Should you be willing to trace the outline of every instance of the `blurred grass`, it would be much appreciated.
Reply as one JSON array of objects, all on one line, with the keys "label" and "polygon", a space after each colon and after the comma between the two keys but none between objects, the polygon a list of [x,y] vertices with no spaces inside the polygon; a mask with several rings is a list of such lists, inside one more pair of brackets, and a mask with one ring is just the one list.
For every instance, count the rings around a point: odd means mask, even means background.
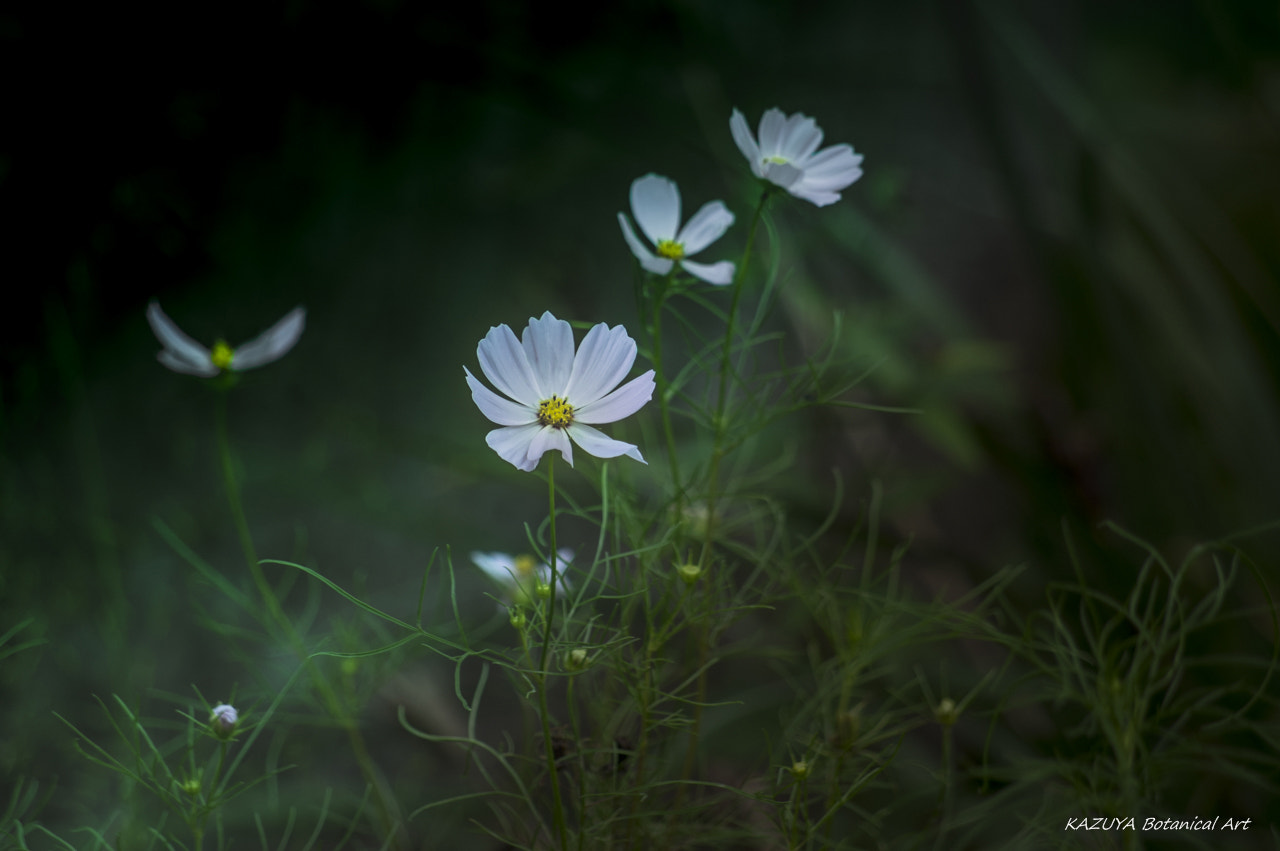
[{"label": "blurred grass", "polygon": [[[0,630],[33,619],[21,635],[44,642],[2,660],[0,724],[25,733],[0,744],[0,775],[60,782],[51,818],[92,824],[112,797],[108,779],[83,770],[49,708],[97,730],[90,694],[182,692],[191,681],[213,696],[249,679],[190,614],[208,592],[151,527],[156,516],[212,564],[230,572],[237,556],[215,470],[210,393],[157,365],[142,308],[154,295],[193,337],[247,339],[299,302],[309,306],[309,328],[295,354],[246,380],[231,402],[231,426],[259,551],[308,562],[387,609],[412,596],[432,548],[519,550],[521,524],[541,511],[539,484],[512,476],[478,439],[485,427],[459,379],[484,331],[549,309],[569,319],[632,323],[631,262],[614,224],[632,178],[652,170],[679,180],[689,208],[721,196],[743,217],[751,189],[726,127],[733,105],[753,116],[772,105],[817,116],[830,142],[851,141],[866,157],[867,176],[834,209],[785,208],[782,314],[805,342],[835,309],[845,312],[850,356],[878,366],[867,385],[876,401],[924,409],[919,417],[812,415],[817,440],[788,491],[801,494],[836,466],[861,498],[873,478],[886,481],[887,538],[915,541],[906,560],[923,589],[972,587],[1006,561],[1027,561],[1016,592],[1027,602],[1069,573],[1064,524],[1096,559],[1088,581],[1123,595],[1134,573],[1096,525],[1114,519],[1176,558],[1193,543],[1274,519],[1280,507],[1280,297],[1277,280],[1280,23],[1273,4],[954,3],[808,4],[800,14],[765,3],[631,3],[580,16],[545,16],[514,4],[477,3],[430,15],[410,4],[293,4],[285,11],[239,10],[212,21],[166,12],[174,34],[204,30],[208,42],[146,40],[124,20],[95,20],[112,38],[89,41],[34,6],[0,15],[8,88],[19,86],[16,68],[51,54],[96,70],[83,88],[14,92],[15,118],[0,140],[0,202],[9,222],[6,277],[25,293],[0,315]],[[1222,630],[1223,651],[1258,643],[1268,627],[1245,619]],[[252,82],[215,77],[231,43]],[[1280,556],[1274,535],[1249,544],[1260,565]],[[316,617],[320,634],[335,616],[329,601]]]}]

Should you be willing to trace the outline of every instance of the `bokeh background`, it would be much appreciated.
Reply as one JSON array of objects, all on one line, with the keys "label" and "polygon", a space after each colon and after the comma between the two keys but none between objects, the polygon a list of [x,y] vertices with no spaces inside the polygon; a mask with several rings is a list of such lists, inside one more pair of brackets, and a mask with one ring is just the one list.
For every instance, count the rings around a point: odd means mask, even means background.
[{"label": "bokeh background", "polygon": [[[117,802],[112,777],[81,762],[54,710],[93,732],[104,724],[91,695],[203,694],[214,700],[255,679],[227,654],[209,589],[175,553],[161,527],[229,575],[242,568],[216,465],[210,388],[161,368],[143,310],[152,297],[194,338],[245,341],[302,303],[309,325],[295,352],[245,379],[231,398],[230,422],[259,553],[304,561],[390,609],[412,598],[434,548],[520,550],[524,524],[542,517],[543,486],[493,456],[461,376],[487,328],[551,311],[566,319],[635,325],[634,265],[615,223],[633,179],[652,170],[678,181],[688,210],[722,197],[740,219],[716,250],[737,257],[756,190],[727,130],[734,106],[754,121],[769,106],[815,115],[831,143],[848,142],[865,155],[865,175],[835,207],[778,206],[783,281],[773,323],[815,346],[842,310],[844,356],[873,365],[862,399],[921,409],[917,416],[822,411],[794,421],[800,462],[783,488],[797,516],[826,512],[833,467],[850,490],[849,522],[877,480],[884,484],[887,540],[912,540],[908,572],[923,594],[959,593],[1009,562],[1028,565],[1013,594],[1035,606],[1047,581],[1069,575],[1068,534],[1098,588],[1124,594],[1141,555],[1098,525],[1111,519],[1178,559],[1192,545],[1280,518],[1280,10],[1274,2],[671,2],[603,4],[591,11],[494,0],[458,4],[295,2],[274,5],[17,7],[0,12],[0,200],[5,298],[0,309],[0,631],[31,620],[10,643],[43,642],[0,661],[0,779],[29,777],[58,790],[45,811],[51,824],[97,823]],[[1269,621],[1242,618],[1238,646],[1267,647]],[[1280,543],[1274,533],[1249,542],[1258,565],[1270,572]],[[314,630],[341,632],[323,608]],[[462,587],[487,612],[477,578]]]}]

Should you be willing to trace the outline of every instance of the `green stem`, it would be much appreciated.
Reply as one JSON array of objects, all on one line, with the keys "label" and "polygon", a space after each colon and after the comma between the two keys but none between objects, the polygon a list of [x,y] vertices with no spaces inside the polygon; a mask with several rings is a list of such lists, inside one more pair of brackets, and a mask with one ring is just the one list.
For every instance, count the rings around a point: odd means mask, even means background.
[{"label": "green stem", "polygon": [[545,756],[553,798],[553,821],[558,835],[560,848],[564,851],[568,849],[567,829],[551,731],[548,695],[547,667],[552,641],[558,587],[559,583],[554,472],[554,454],[548,453],[548,481],[551,579],[542,649],[537,673],[538,693],[543,735]]},{"label": "green stem", "polygon": [[356,722],[344,708],[329,682],[313,664],[300,637],[297,633],[262,571],[249,530],[234,469],[227,424],[227,391],[225,387],[218,390],[216,408],[216,427],[219,455],[228,502],[251,575],[272,621],[312,676],[313,683],[331,716],[342,726],[348,737],[353,754],[366,781],[374,790],[378,812],[393,848],[400,849],[402,844],[400,819],[386,782],[375,766]]},{"label": "green stem", "polygon": [[662,352],[662,315],[664,304],[677,268],[673,266],[672,272],[663,279],[662,288],[654,300],[652,323],[652,352],[661,418],[666,441],[672,482],[674,513],[678,523],[683,515],[684,490],[681,478],[674,434],[670,416],[670,389],[665,375]]},{"label": "green stem", "polygon": [[718,479],[720,463],[725,453],[724,440],[727,429],[725,419],[730,374],[732,370],[732,354],[738,309],[744,287],[747,269],[759,223],[771,193],[771,186],[766,186],[754,213],[742,259],[737,268],[732,285],[733,289],[722,351],[716,405],[713,421],[713,445],[708,479],[706,532],[699,560],[699,566],[705,571],[714,533],[718,495]]}]

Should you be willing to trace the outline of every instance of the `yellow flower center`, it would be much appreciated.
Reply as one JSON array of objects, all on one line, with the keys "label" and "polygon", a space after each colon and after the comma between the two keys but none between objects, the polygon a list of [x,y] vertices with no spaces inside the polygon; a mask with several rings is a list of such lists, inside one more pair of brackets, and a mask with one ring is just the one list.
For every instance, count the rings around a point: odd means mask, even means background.
[{"label": "yellow flower center", "polygon": [[513,562],[513,566],[518,577],[523,578],[533,574],[536,567],[536,561],[531,555],[519,555],[514,558]]},{"label": "yellow flower center", "polygon": [[684,247],[681,243],[671,240],[659,240],[656,246],[658,255],[667,259],[678,260],[684,258]]},{"label": "yellow flower center", "polygon": [[213,347],[210,358],[213,365],[223,370],[227,370],[231,368],[234,355],[234,350],[224,340],[218,340]]},{"label": "yellow flower center", "polygon": [[573,422],[573,408],[566,400],[556,396],[540,402],[537,415],[540,424],[559,429],[567,428]]},{"label": "yellow flower center", "polygon": [[773,155],[765,158],[763,162],[775,164],[786,164],[789,162],[788,158],[778,155]]}]

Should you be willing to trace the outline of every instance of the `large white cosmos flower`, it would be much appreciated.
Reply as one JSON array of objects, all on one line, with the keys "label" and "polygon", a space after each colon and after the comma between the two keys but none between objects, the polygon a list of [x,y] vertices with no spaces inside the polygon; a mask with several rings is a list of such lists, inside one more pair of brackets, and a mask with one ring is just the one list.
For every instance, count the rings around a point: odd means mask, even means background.
[{"label": "large white cosmos flower", "polygon": [[730,123],[734,141],[748,160],[754,174],[787,190],[790,194],[824,207],[841,199],[839,192],[861,177],[863,156],[855,153],[849,144],[840,144],[817,151],[824,135],[815,120],[800,113],[789,116],[773,107],[764,113],[759,126],[759,143],[753,137],[741,112],[734,108]]},{"label": "large white cosmos flower", "polygon": [[212,350],[197,343],[179,329],[154,300],[149,303],[146,316],[153,331],[164,347],[157,355],[159,361],[173,371],[205,377],[211,377],[224,370],[241,371],[263,366],[280,358],[295,346],[305,326],[305,309],[299,306],[262,334],[238,348],[233,348],[222,340],[216,341]]},{"label": "large white cosmos flower", "polygon": [[611,328],[602,322],[589,330],[575,356],[573,332],[569,323],[555,318],[548,310],[540,319],[531,318],[520,341],[506,324],[491,328],[476,349],[483,375],[510,399],[504,399],[480,383],[464,365],[464,372],[475,403],[489,420],[503,427],[489,432],[485,440],[501,457],[523,471],[533,471],[544,452],[557,449],[571,466],[573,462],[571,441],[595,457],[612,458],[623,454],[647,464],[636,446],[609,438],[590,425],[614,422],[632,414],[649,401],[655,388],[652,369],[619,388],[614,389],[630,370],[637,354],[637,345],[622,326]]},{"label": "large white cosmos flower", "polygon": [[720,237],[734,221],[734,216],[720,200],[707,203],[680,229],[681,200],[677,185],[667,178],[652,173],[635,180],[631,186],[630,197],[632,213],[640,229],[654,246],[656,254],[637,237],[626,214],[618,212],[618,220],[627,244],[644,269],[659,275],[667,275],[676,264],[696,277],[715,285],[725,285],[731,283],[735,265],[729,261],[707,264],[686,260],[687,256],[698,253]]}]

